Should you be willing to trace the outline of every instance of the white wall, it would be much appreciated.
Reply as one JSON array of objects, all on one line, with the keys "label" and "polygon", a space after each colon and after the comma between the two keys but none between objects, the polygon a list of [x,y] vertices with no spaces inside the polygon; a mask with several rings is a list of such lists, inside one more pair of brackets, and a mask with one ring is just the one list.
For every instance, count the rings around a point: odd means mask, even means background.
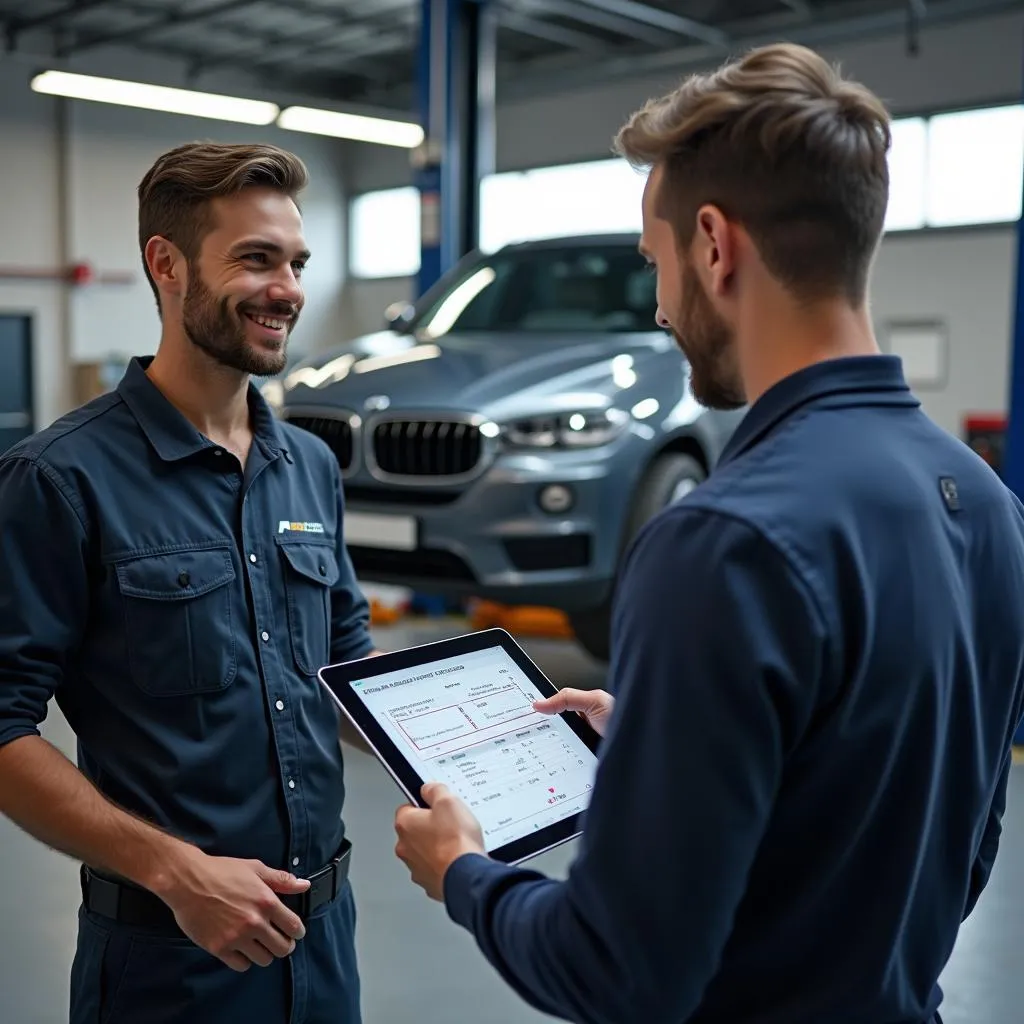
[{"label": "white wall", "polygon": [[[22,83],[24,78],[18,67],[0,62],[0,136],[5,141],[0,147],[0,266],[45,268],[58,266],[62,260],[62,223],[60,177],[60,152],[56,104],[29,92]],[[30,315],[33,319],[35,406],[39,424],[49,422],[66,406],[68,395],[64,370],[66,338],[63,287],[50,281],[26,281],[0,278],[0,312]]]},{"label": "white wall", "polygon": [[31,93],[28,67],[21,61],[0,59],[0,224],[0,265],[56,270],[74,261],[88,261],[99,272],[129,272],[135,276],[132,285],[98,284],[76,289],[55,281],[33,282],[0,278],[0,313],[28,313],[34,317],[36,410],[38,425],[45,425],[71,406],[70,363],[115,356],[152,353],[159,339],[159,324],[153,297],[141,266],[137,237],[137,185],[155,158],[166,149],[194,139],[273,142],[291,149],[307,163],[312,181],[302,200],[305,231],[313,256],[304,280],[308,300],[292,342],[293,352],[314,351],[337,343],[344,284],[346,195],[342,172],[342,147],[337,141],[322,137],[97,104],[71,103]]},{"label": "white wall", "polygon": [[[883,241],[874,282],[875,322],[912,317],[946,321],[950,331],[950,379],[942,392],[920,392],[927,411],[946,428],[958,432],[965,411],[1005,411],[1015,269],[1014,233],[1006,229],[889,237]],[[1024,83],[1024,13],[1020,12],[922,31],[918,56],[907,56],[903,34],[821,49],[824,54],[877,92],[897,116],[958,107],[1018,100]],[[668,71],[644,78],[623,79],[546,98],[503,103],[498,93],[496,166],[501,171],[609,157],[613,135],[629,114],[648,98],[670,90],[681,75]],[[412,293],[413,282],[406,280],[347,282],[341,331],[347,338],[379,327],[386,303]],[[407,184],[412,180],[406,154],[356,145],[346,146],[346,178],[352,193]]]},{"label": "white wall", "polygon": [[893,236],[884,241],[877,259],[873,281],[872,317],[884,347],[886,321],[938,320],[944,322],[948,333],[948,383],[942,388],[914,388],[926,412],[943,427],[960,435],[965,413],[1004,412],[1007,404],[1016,266],[1016,232],[1010,228],[943,233],[925,237]]}]

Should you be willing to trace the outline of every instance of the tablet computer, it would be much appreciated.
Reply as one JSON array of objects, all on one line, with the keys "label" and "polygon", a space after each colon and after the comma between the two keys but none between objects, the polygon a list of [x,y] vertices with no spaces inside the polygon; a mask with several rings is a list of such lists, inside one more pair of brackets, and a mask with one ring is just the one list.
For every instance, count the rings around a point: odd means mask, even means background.
[{"label": "tablet computer", "polygon": [[513,865],[560,845],[581,833],[581,817],[588,805],[597,766],[598,734],[575,712],[558,715],[539,714],[531,707],[534,700],[555,695],[556,689],[507,631],[494,628],[321,669],[318,677],[412,803],[422,807],[421,788],[425,782],[442,782],[468,805],[480,823],[488,856]]}]

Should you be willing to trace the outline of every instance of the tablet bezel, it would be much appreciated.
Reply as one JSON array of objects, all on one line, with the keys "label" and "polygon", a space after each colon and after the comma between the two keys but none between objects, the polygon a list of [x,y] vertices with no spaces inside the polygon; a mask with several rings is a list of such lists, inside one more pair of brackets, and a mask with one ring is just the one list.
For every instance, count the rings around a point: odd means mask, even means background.
[{"label": "tablet bezel", "polygon": [[[317,674],[320,680],[411,802],[420,807],[426,807],[420,793],[424,781],[370,713],[350,683],[393,672],[410,670],[435,662],[501,646],[545,698],[553,696],[559,691],[506,630],[495,627],[352,661],[324,666]],[[488,856],[495,860],[513,865],[537,856],[580,835],[583,812],[577,812],[534,833],[489,851]],[[580,714],[564,711],[559,716],[596,758],[601,738]]]}]

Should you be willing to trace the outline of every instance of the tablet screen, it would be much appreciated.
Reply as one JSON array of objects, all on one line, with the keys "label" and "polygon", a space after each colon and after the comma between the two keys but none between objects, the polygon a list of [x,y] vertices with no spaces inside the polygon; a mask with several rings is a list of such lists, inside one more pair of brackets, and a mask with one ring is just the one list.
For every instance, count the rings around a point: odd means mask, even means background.
[{"label": "tablet screen", "polygon": [[488,852],[583,811],[588,804],[597,764],[595,755],[558,715],[550,716],[533,711],[532,702],[544,696],[501,646],[421,665],[414,669],[385,673],[352,682],[351,687],[383,730],[424,781],[441,781],[469,805],[481,825]]}]

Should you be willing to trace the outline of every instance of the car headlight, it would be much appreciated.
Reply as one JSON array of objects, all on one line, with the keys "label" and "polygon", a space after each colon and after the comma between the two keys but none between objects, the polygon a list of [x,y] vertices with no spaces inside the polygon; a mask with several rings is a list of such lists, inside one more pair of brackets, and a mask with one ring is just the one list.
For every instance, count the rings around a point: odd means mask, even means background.
[{"label": "car headlight", "polygon": [[502,435],[507,444],[514,447],[536,449],[581,448],[598,446],[610,443],[626,429],[629,417],[625,411],[617,409],[604,409],[573,412],[527,418],[511,421],[503,425]]}]

